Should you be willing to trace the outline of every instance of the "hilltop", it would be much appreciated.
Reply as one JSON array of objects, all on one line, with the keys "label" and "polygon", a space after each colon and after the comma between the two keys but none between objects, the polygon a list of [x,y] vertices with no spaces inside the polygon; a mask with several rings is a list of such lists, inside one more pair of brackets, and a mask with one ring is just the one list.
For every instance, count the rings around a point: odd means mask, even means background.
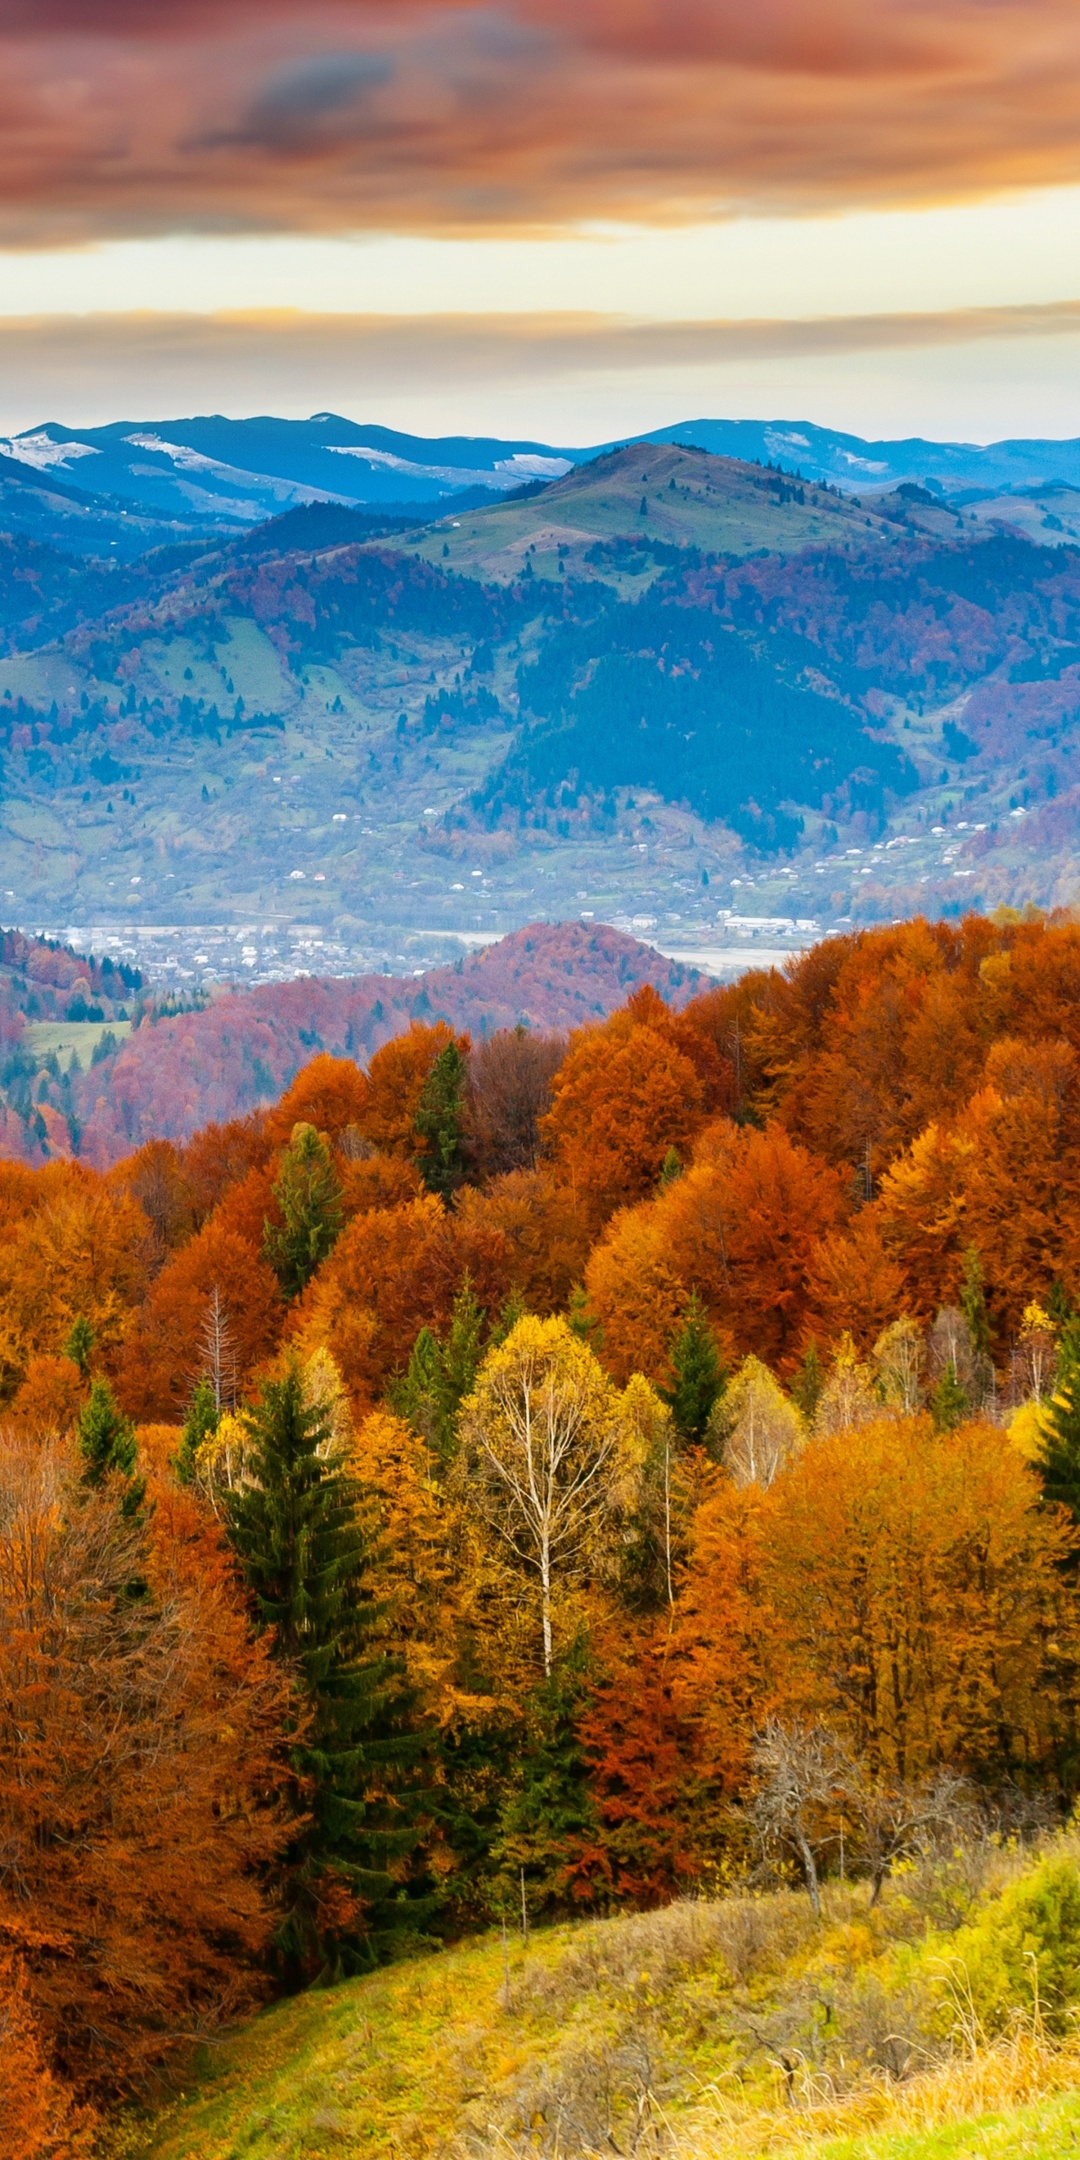
[{"label": "hilltop", "polygon": [[806,482],[790,474],[685,447],[644,441],[605,454],[531,494],[446,519],[416,539],[423,555],[479,578],[511,583],[526,573],[545,578],[599,578],[632,593],[673,563],[673,551],[696,549],[704,553],[738,556],[760,551],[790,554],[812,545],[838,547],[889,534],[889,524],[842,497],[835,489]]}]

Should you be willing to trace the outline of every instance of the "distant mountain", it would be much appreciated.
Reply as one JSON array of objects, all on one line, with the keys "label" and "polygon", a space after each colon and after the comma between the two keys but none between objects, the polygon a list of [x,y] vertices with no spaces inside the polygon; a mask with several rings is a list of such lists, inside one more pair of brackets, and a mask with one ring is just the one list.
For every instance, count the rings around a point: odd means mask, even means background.
[{"label": "distant mountain", "polygon": [[738,421],[698,419],[648,433],[640,440],[697,447],[721,456],[777,464],[788,470],[797,469],[805,478],[835,483],[847,492],[864,495],[888,491],[907,481],[949,497],[1023,491],[1056,482],[1080,490],[1080,439],[1010,439],[988,445],[939,442],[918,438],[874,441],[826,429],[806,421]]},{"label": "distant mountain", "polygon": [[[470,437],[424,438],[322,412],[302,422],[266,416],[235,420],[219,415],[113,423],[79,430],[51,421],[0,442],[0,453],[19,474],[0,464],[0,527],[47,516],[69,527],[68,545],[89,552],[77,536],[101,498],[96,514],[113,520],[98,551],[130,546],[118,517],[181,521],[215,533],[245,529],[305,502],[337,502],[379,511],[407,508],[432,511],[441,505],[497,498],[530,483],[550,481],[632,440],[695,447],[719,455],[787,469],[858,495],[888,490],[907,480],[946,495],[1015,493],[1051,484],[1080,489],[1080,440],[1010,440],[987,446],[909,439],[873,441],[799,420],[741,421],[702,418],[593,446],[556,446],[535,440]],[[57,525],[34,528],[36,536],[64,545]],[[13,486],[30,492],[16,501]]]},{"label": "distant mountain", "polygon": [[323,413],[303,422],[262,417],[235,421],[219,416],[151,422],[123,421],[81,431],[50,422],[0,443],[0,450],[39,474],[164,513],[210,520],[217,529],[246,528],[304,502],[325,501],[376,507],[435,506],[447,498],[475,492],[496,496],[534,481],[555,478],[592,452],[563,452],[535,442],[462,437],[425,439]]}]

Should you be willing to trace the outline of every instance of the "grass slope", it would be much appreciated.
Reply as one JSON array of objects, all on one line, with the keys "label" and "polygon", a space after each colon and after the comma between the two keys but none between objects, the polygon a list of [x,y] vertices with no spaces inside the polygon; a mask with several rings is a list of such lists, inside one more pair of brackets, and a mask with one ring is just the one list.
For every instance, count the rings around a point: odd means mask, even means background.
[{"label": "grass slope", "polygon": [[[185,2092],[123,2147],[132,2160],[286,2160],[525,2151],[541,2156],[670,2152],[679,2160],[747,2160],[778,2152],[825,2160],[964,2160],[1010,2153],[1045,2160],[1080,2146],[1080,2055],[1073,2040],[1053,2047],[1030,2014],[995,2042],[942,2054],[906,2082],[890,2082],[873,2058],[872,2023],[857,2019],[898,1945],[919,1946],[951,1900],[996,1922],[995,1898],[1023,1872],[1016,1857],[996,1850],[982,1856],[980,1884],[961,1884],[940,1867],[892,1887],[883,1906],[870,1913],[864,1886],[831,1886],[820,1928],[801,1893],[678,1904],[663,1912],[556,1927],[504,1948],[498,1934],[278,2005],[203,2056]],[[822,2050],[790,2039],[827,2008]],[[905,2027],[902,1994],[891,1995],[879,2040]],[[842,2043],[828,2040],[829,2017],[839,2017]]]},{"label": "grass slope", "polygon": [[[843,545],[892,532],[888,520],[809,482],[799,486],[786,475],[680,446],[637,443],[576,469],[535,496],[449,517],[410,541],[427,557],[475,577],[504,582],[520,577],[529,559],[535,577],[597,577],[632,590],[650,582],[659,567],[651,543],[739,556],[760,550],[793,553],[811,545]],[[638,568],[618,553],[605,557],[603,543],[629,537],[638,544]]]}]

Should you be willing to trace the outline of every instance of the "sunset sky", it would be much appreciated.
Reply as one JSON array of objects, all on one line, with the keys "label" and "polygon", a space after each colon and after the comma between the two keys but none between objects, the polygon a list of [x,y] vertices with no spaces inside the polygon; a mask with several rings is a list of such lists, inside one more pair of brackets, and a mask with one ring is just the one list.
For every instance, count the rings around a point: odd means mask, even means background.
[{"label": "sunset sky", "polygon": [[582,443],[699,414],[807,418],[875,435],[1080,434],[1080,7],[1075,0],[524,0],[473,6],[354,0],[0,0],[0,428],[201,411],[309,413],[326,407],[424,433],[480,430]]}]

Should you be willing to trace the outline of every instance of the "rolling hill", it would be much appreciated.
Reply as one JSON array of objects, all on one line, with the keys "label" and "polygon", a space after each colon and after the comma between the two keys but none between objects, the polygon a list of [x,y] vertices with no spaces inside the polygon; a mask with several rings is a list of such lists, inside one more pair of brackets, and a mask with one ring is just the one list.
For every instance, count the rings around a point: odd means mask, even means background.
[{"label": "rolling hill", "polygon": [[244,929],[243,967],[280,977],[312,963],[344,972],[450,958],[445,938],[494,938],[538,917],[604,920],[684,946],[727,936],[731,918],[827,925],[927,909],[1073,899],[1080,663],[1080,557],[1056,511],[987,518],[981,504],[950,505],[912,483],[866,503],[779,472],[680,447],[633,445],[522,494],[427,525],[334,502],[300,503],[248,533],[199,539],[93,568],[22,539],[0,542],[0,598],[9,649],[0,659],[0,904],[10,918],[140,961],[146,937],[177,937],[179,981],[208,965],[200,926]]},{"label": "rolling hill", "polygon": [[558,1033],[605,1016],[646,982],[677,1006],[701,986],[695,972],[610,929],[540,923],[417,980],[375,976],[341,979],[309,977],[220,996],[202,1009],[171,1013],[166,1005],[144,1002],[134,972],[11,933],[0,933],[0,1156],[34,1162],[72,1154],[104,1167],[151,1138],[184,1139],[211,1120],[224,1121],[276,1100],[301,1066],[322,1050],[364,1062],[376,1048],[416,1020],[443,1018],[481,1040],[496,1029],[521,1025]]}]

